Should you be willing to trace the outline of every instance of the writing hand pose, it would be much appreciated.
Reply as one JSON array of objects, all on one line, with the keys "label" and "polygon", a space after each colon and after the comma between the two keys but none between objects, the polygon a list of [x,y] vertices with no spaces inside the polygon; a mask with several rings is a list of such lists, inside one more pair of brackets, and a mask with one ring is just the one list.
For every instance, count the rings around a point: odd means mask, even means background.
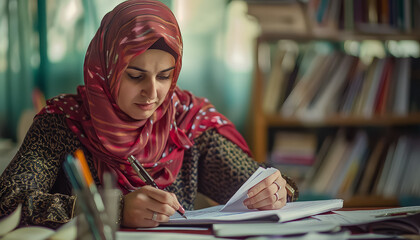
[{"label": "writing hand pose", "polygon": [[144,186],[124,196],[124,203],[122,219],[122,225],[126,227],[157,227],[162,222],[168,222],[170,216],[171,216],[175,213],[177,209],[183,209],[174,194],[149,186]]},{"label": "writing hand pose", "polygon": [[248,198],[244,201],[244,205],[250,209],[267,210],[279,209],[286,205],[287,200],[286,181],[281,175],[280,171],[278,169],[277,171],[260,182],[253,187],[248,191]]}]

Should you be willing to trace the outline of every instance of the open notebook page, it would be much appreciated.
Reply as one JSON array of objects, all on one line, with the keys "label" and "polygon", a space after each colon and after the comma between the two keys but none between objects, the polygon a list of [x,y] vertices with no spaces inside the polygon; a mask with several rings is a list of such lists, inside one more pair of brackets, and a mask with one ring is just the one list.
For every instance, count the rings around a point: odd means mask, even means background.
[{"label": "open notebook page", "polygon": [[321,213],[342,208],[343,204],[343,200],[337,199],[318,201],[311,201],[287,203],[282,209],[276,210],[267,210],[263,211],[255,210],[250,210],[243,205],[243,201],[246,199],[248,190],[267,177],[275,172],[276,168],[259,168],[239,189],[226,204],[198,210],[188,211],[186,213],[187,219],[182,218],[178,213],[170,217],[169,225],[174,224],[206,224],[220,222],[232,222],[249,220],[261,222],[261,221],[280,222],[288,221]]}]

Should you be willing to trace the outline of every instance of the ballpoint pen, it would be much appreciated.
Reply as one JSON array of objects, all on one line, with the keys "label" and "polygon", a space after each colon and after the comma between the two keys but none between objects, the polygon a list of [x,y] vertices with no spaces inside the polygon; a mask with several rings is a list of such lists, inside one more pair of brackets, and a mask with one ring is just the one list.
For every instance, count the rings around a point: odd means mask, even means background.
[{"label": "ballpoint pen", "polygon": [[[143,167],[142,165],[138,163],[137,159],[132,155],[128,157],[128,160],[133,168],[136,172],[140,178],[142,180],[148,185],[150,185],[157,189],[159,189],[157,185],[152,178]],[[186,219],[188,218],[180,211],[180,209],[175,210],[183,217]]]}]

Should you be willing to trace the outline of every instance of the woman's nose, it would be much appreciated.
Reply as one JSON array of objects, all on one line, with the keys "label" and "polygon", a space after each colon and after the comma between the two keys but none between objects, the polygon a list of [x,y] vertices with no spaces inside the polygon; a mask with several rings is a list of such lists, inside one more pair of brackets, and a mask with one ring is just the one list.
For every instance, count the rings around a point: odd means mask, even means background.
[{"label": "woman's nose", "polygon": [[148,98],[148,99],[152,99],[152,100],[157,98],[157,92],[156,83],[156,79],[154,78],[149,78],[145,83],[141,92],[142,96],[144,96]]}]

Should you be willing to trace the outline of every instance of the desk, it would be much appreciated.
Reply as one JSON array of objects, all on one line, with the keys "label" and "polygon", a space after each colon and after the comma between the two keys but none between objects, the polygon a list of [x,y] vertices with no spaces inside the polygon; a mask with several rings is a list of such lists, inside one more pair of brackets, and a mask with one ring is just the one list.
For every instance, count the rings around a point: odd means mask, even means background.
[{"label": "desk", "polygon": [[[178,229],[174,226],[169,229],[162,228],[134,230],[135,229],[121,229],[121,231],[126,232],[131,232],[150,233],[152,237],[154,234],[158,235],[161,233],[167,234],[164,236],[175,236],[185,234],[193,234],[190,236],[195,236],[199,235],[204,237],[206,237],[202,239],[217,239],[213,230],[211,226],[201,226],[198,230],[185,229],[185,227],[181,227]],[[359,236],[363,233],[363,239],[375,239],[372,237],[378,237],[378,235],[370,234],[365,234],[367,233],[361,230],[363,229],[356,226],[345,226],[337,233],[337,237],[345,237],[342,239],[352,239],[352,235],[354,237]],[[385,208],[371,207],[373,208],[343,208],[336,211],[345,211],[368,210],[380,210]],[[420,235],[401,235],[409,239],[420,239]],[[246,239],[250,237],[234,237],[234,239]],[[320,215],[328,215],[333,213],[331,211]],[[244,229],[248,229],[245,226],[240,226]],[[383,239],[385,235],[379,235]],[[272,223],[264,223],[267,224],[274,224]],[[420,228],[418,225],[417,229]],[[307,226],[310,227],[310,225]]]},{"label": "desk", "polygon": [[130,228],[124,228],[120,229],[120,231],[129,232],[152,232],[171,233],[183,233],[192,234],[209,235],[213,235],[212,227],[210,226],[206,226],[204,227],[198,227],[196,228],[197,230],[188,229],[184,227],[179,227],[177,230],[177,227],[172,227],[172,229],[164,229],[166,228],[161,229],[157,228],[158,229],[143,229],[139,230]]},{"label": "desk", "polygon": [[[211,227],[207,227],[203,230],[149,230],[141,229],[143,230],[127,229],[122,229],[116,233],[117,240],[145,239],[152,240],[190,240],[188,239],[195,240],[219,240],[222,238],[218,238],[212,233]],[[240,237],[235,239],[241,239]]]}]

